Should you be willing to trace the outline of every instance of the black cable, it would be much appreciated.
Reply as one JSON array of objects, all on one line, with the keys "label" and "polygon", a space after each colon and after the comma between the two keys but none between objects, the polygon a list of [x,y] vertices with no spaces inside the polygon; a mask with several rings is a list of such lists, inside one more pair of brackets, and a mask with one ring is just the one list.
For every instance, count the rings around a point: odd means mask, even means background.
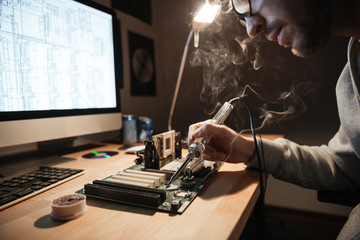
[{"label": "black cable", "polygon": [[257,225],[258,231],[257,230],[258,239],[266,239],[268,235],[267,234],[268,232],[266,228],[265,221],[265,202],[264,204],[266,187],[267,186],[266,181],[264,174],[265,168],[265,158],[262,138],[260,134],[258,134],[259,136],[261,152],[261,156],[256,135],[254,125],[253,117],[251,109],[248,103],[244,99],[243,97],[235,97],[228,102],[234,106],[236,102],[244,102],[246,106],[248,112],[250,125],[250,129],[254,140],[255,150],[256,156],[258,160],[259,178],[260,191],[259,198],[255,205],[254,210],[254,216],[257,221]]},{"label": "black cable", "polygon": [[257,156],[259,168],[259,172],[260,176],[259,178],[260,184],[260,194],[263,195],[264,195],[264,186],[263,173],[263,169],[262,165],[261,158],[258,146],[257,141],[256,135],[253,123],[253,119],[252,114],[250,107],[246,101],[244,101],[248,111],[250,124],[250,127],[254,141],[255,148],[255,152]]},{"label": "black cable", "polygon": [[[264,181],[263,168],[259,149],[256,136],[251,109],[248,103],[244,100],[243,100],[246,106],[249,115],[250,127],[254,141],[255,147],[255,152],[257,156],[258,162],[259,175],[260,193],[259,198],[255,205],[254,210],[255,217],[258,221],[258,225],[259,231],[257,231],[259,240],[260,239],[265,239],[266,234],[265,221],[265,205],[264,201],[265,195],[265,188]],[[261,136],[260,136],[262,155],[264,158],[264,153],[263,149],[262,140]],[[264,164],[265,166],[265,161]]]},{"label": "black cable", "polygon": [[[260,192],[260,196],[261,194],[263,198],[265,194],[265,188],[263,173],[263,169],[265,169],[262,165],[261,158],[258,145],[254,126],[252,112],[250,107],[248,103],[241,97],[236,97],[232,99],[228,102],[234,106],[236,102],[240,102],[241,101],[245,103],[248,112],[249,118],[251,132],[254,140],[255,147],[255,151],[257,156],[259,168],[259,172]],[[261,146],[263,161],[264,166],[265,168],[264,152],[262,138],[260,134],[259,133],[259,137]]]},{"label": "black cable", "polygon": [[[260,141],[260,146],[262,159],[263,166],[264,172],[266,168],[265,163],[265,157],[263,145],[263,141],[262,137],[260,133],[258,133],[258,134]],[[267,182],[265,179],[264,186],[264,192],[266,192],[267,186]]]}]

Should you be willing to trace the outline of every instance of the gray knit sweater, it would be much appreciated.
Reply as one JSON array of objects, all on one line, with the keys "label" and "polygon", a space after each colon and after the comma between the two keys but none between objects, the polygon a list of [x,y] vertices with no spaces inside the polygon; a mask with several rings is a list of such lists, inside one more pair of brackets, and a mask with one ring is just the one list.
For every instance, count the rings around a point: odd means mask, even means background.
[{"label": "gray knit sweater", "polygon": [[[263,140],[265,159],[265,170],[270,173],[276,178],[297,184],[304,187],[322,190],[360,190],[360,97],[359,93],[360,85],[360,45],[359,41],[355,39],[351,39],[349,43],[348,52],[348,61],[338,81],[336,88],[336,92],[339,115],[341,124],[339,130],[333,138],[329,141],[328,145],[316,146],[301,146],[293,142],[282,138],[272,141]],[[257,161],[253,158],[250,163],[251,166],[257,166]]]}]

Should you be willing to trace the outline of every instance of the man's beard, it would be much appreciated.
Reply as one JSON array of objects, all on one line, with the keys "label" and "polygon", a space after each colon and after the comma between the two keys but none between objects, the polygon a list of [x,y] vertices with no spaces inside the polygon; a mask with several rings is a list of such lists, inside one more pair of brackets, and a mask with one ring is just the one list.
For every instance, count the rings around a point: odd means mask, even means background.
[{"label": "man's beard", "polygon": [[300,57],[306,57],[312,54],[325,46],[328,42],[330,38],[330,27],[326,29],[320,29],[316,27],[311,26],[307,26],[299,27],[299,30],[296,35],[294,39],[296,39],[291,47],[291,50],[294,55]]},{"label": "man's beard", "polygon": [[331,35],[332,9],[333,4],[331,0],[309,0],[304,2],[304,6],[305,12],[304,20],[298,24],[298,29],[295,38],[296,40],[291,47],[292,47],[292,53],[297,56],[302,57],[306,57],[317,51],[325,46],[329,40]]}]

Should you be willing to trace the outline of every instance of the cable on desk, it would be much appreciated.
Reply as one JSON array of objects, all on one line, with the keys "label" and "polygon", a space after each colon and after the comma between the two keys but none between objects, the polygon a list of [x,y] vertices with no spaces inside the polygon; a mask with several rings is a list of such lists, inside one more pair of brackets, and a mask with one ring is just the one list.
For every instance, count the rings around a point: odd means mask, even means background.
[{"label": "cable on desk", "polygon": [[259,136],[261,152],[261,156],[254,126],[253,117],[251,109],[249,104],[242,98],[235,98],[230,101],[240,101],[244,103],[247,109],[249,117],[250,128],[254,142],[255,148],[255,152],[258,162],[259,175],[260,193],[259,198],[255,205],[254,210],[254,215],[257,221],[257,225],[258,229],[257,233],[258,235],[258,239],[266,239],[266,234],[267,234],[265,222],[265,205],[264,201],[266,188],[266,180],[264,180],[265,160],[264,150],[263,147],[263,143],[261,135],[258,133]]}]

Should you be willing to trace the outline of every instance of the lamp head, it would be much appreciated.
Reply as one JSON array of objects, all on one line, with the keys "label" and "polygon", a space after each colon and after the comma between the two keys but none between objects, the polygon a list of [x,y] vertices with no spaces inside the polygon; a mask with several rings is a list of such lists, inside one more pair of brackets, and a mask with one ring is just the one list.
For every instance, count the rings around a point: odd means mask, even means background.
[{"label": "lamp head", "polygon": [[207,1],[197,12],[195,15],[193,22],[193,29],[196,31],[202,30],[204,28],[209,24],[212,23],[218,13],[219,13],[220,9],[221,8],[219,4],[209,4]]}]

